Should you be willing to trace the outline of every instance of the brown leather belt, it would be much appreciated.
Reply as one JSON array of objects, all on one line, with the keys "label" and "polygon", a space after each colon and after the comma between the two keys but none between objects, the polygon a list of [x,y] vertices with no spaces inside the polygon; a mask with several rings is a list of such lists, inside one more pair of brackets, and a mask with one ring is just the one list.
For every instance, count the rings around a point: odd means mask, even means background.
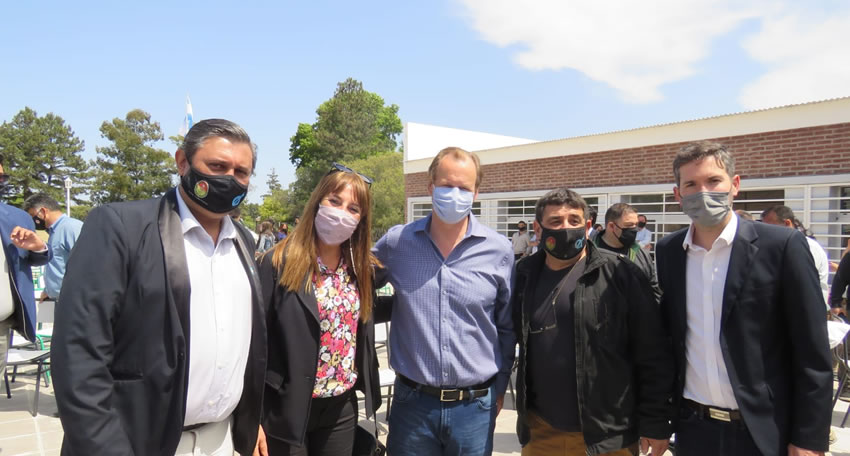
[{"label": "brown leather belt", "polygon": [[429,395],[437,398],[442,402],[453,402],[473,399],[485,396],[489,393],[489,388],[495,380],[495,376],[480,384],[461,388],[449,388],[447,389],[421,384],[399,374],[398,376],[401,382],[410,387]]},{"label": "brown leather belt", "polygon": [[682,399],[682,405],[696,412],[699,417],[704,418],[708,418],[720,421],[730,422],[735,421],[741,421],[742,417],[739,410],[734,410],[715,407],[704,405],[689,399]]}]

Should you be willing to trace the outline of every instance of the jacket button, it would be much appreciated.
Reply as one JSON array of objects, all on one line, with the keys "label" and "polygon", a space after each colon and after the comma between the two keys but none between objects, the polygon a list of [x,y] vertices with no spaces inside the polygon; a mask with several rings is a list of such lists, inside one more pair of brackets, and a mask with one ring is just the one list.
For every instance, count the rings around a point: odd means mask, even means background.
[{"label": "jacket button", "polygon": [[179,352],[178,355],[178,359],[183,360],[185,358],[185,354],[183,352]]}]

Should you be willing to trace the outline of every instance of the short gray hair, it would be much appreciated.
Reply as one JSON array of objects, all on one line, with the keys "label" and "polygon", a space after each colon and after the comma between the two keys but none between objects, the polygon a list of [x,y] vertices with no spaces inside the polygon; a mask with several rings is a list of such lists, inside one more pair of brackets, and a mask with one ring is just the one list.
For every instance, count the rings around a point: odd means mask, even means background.
[{"label": "short gray hair", "polygon": [[205,119],[193,125],[186,135],[181,147],[186,157],[187,161],[191,164],[195,153],[203,144],[208,139],[215,137],[221,137],[236,143],[243,143],[250,146],[252,153],[252,174],[256,167],[257,155],[256,146],[251,140],[246,131],[239,125],[231,121],[223,119]]},{"label": "short gray hair", "polygon": [[683,147],[677,154],[673,162],[673,171],[676,185],[680,185],[680,169],[683,165],[709,157],[714,158],[718,166],[724,169],[731,179],[735,174],[735,161],[724,145],[716,142],[704,141],[689,144]]}]

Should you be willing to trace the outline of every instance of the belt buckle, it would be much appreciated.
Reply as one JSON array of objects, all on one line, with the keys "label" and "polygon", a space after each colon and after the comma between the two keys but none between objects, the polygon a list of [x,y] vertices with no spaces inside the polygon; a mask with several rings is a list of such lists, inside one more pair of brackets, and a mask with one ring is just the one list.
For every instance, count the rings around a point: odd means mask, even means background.
[{"label": "belt buckle", "polygon": [[727,422],[731,422],[731,416],[730,412],[709,407],[708,409],[709,413],[709,417],[713,419]]},{"label": "belt buckle", "polygon": [[459,393],[457,398],[446,398],[445,395],[447,393],[456,393],[460,391],[459,389],[451,389],[447,390],[441,390],[440,393],[440,401],[443,402],[454,402],[460,400],[460,395]]}]

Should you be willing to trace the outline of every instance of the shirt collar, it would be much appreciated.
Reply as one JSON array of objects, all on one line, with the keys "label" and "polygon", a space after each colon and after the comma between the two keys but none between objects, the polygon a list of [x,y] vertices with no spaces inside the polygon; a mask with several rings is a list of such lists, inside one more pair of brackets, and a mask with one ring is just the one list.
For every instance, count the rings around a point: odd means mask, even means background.
[{"label": "shirt collar", "polygon": [[[181,222],[182,232],[184,235],[189,232],[196,229],[200,229],[203,233],[209,237],[209,235],[200,224],[183,199],[179,189],[176,190],[178,212]],[[219,241],[223,239],[234,239],[236,235],[235,229],[229,215],[222,218]]]},{"label": "shirt collar", "polygon": [[325,265],[322,261],[320,257],[317,257],[317,260],[320,271],[323,275],[329,275],[334,274],[343,275],[347,268],[346,264],[341,257],[340,259],[340,263],[336,269],[337,270],[333,270],[329,267]]},{"label": "shirt collar", "polygon": [[50,234],[54,233],[56,229],[59,225],[67,216],[63,213],[51,226],[47,228],[47,232]]},{"label": "shirt collar", "polygon": [[[468,216],[469,223],[468,223],[466,232],[464,236],[464,239],[471,236],[480,237],[487,237],[487,232],[484,226],[480,223],[474,215],[470,212]],[[414,232],[429,232],[431,224],[432,217],[434,217],[433,212],[426,217],[415,222],[414,222]]]},{"label": "shirt collar", "polygon": [[[728,246],[732,244],[738,227],[738,216],[733,213],[733,215],[719,236],[712,245],[712,248],[719,246]],[[692,247],[703,248],[693,244],[693,234],[694,224],[692,223],[689,227],[685,238],[682,245],[685,250],[687,250]]]}]

